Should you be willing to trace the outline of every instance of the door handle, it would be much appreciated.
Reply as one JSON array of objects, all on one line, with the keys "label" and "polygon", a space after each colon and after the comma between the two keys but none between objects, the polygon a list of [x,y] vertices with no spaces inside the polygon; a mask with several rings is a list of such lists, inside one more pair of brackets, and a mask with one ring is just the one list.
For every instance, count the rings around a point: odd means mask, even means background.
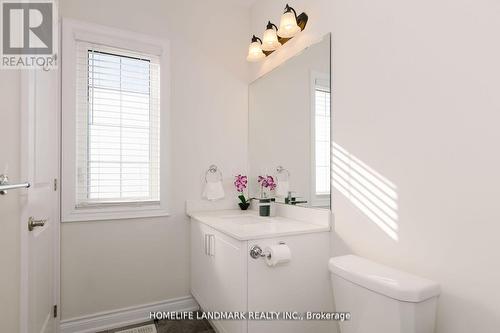
[{"label": "door handle", "polygon": [[10,184],[9,181],[8,177],[9,176],[1,174],[3,175],[0,175],[0,195],[4,195],[7,194],[7,190],[23,188],[27,188],[31,187],[29,182],[16,184]]},{"label": "door handle", "polygon": [[29,231],[31,231],[36,227],[42,227],[46,224],[47,220],[48,219],[41,219],[37,220],[33,218],[35,217],[30,216],[28,222],[28,227]]}]

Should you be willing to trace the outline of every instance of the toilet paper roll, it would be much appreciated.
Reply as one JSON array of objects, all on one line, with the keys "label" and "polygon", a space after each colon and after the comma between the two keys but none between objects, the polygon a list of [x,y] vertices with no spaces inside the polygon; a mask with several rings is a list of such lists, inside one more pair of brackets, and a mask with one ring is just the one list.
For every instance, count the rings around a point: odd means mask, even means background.
[{"label": "toilet paper roll", "polygon": [[265,258],[267,265],[273,267],[277,265],[286,263],[291,260],[291,251],[289,247],[285,244],[280,244],[266,247],[263,253],[267,253]]}]

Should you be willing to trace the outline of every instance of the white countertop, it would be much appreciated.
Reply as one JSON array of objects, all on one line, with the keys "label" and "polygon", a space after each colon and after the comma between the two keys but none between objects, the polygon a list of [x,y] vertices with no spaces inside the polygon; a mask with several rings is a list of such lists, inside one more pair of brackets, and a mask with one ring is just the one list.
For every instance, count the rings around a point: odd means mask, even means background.
[{"label": "white countertop", "polygon": [[188,215],[194,219],[232,237],[238,240],[247,240],[267,238],[271,238],[280,236],[301,234],[330,231],[329,225],[310,223],[289,218],[277,216],[273,217],[261,217],[254,211],[250,210],[246,211],[236,210],[218,210],[214,211],[208,211],[192,212]]}]

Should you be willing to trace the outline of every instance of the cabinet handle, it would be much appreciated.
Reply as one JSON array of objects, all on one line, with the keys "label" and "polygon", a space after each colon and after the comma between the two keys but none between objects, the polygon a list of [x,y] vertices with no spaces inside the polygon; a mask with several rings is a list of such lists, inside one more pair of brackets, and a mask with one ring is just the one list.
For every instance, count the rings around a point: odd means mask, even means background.
[{"label": "cabinet handle", "polygon": [[208,255],[208,236],[210,235],[206,234],[204,236],[204,245],[205,255]]},{"label": "cabinet handle", "polygon": [[215,235],[211,234],[210,236],[209,234],[209,256],[215,256]]},{"label": "cabinet handle", "polygon": [[215,252],[215,235],[211,234],[205,234],[204,237],[204,245],[205,255],[214,256]]}]

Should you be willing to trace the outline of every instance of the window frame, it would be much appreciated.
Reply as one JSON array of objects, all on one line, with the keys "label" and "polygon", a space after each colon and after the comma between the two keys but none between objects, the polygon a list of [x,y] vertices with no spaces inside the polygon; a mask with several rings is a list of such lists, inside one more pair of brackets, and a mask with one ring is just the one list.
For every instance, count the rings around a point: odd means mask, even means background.
[{"label": "window frame", "polygon": [[[169,216],[168,207],[169,193],[168,189],[170,169],[169,141],[170,93],[169,42],[164,40],[141,34],[89,23],[68,19],[62,19],[62,51],[61,90],[62,132],[61,207],[62,211],[61,222],[88,221],[150,217]],[[160,201],[143,201],[105,202],[88,205],[77,206],[76,193],[76,179],[77,173],[76,146],[77,88],[76,75],[77,41],[83,41],[131,51],[153,55],[159,57],[160,71],[159,111],[160,117],[160,194]]]},{"label": "window frame", "polygon": [[[332,129],[331,127],[332,111],[332,93],[330,75],[322,72],[312,70],[310,73],[310,111],[311,109],[310,117],[311,125],[310,123],[311,143],[311,191],[310,195],[312,207],[329,207],[331,203],[331,178],[330,181],[330,194],[322,194],[318,195],[316,192],[316,133],[315,127],[316,107],[316,80],[328,81],[330,86],[329,88],[330,94],[330,141]],[[331,144],[330,146],[330,160],[331,158]],[[330,173],[331,171],[331,160],[330,162]]]}]

